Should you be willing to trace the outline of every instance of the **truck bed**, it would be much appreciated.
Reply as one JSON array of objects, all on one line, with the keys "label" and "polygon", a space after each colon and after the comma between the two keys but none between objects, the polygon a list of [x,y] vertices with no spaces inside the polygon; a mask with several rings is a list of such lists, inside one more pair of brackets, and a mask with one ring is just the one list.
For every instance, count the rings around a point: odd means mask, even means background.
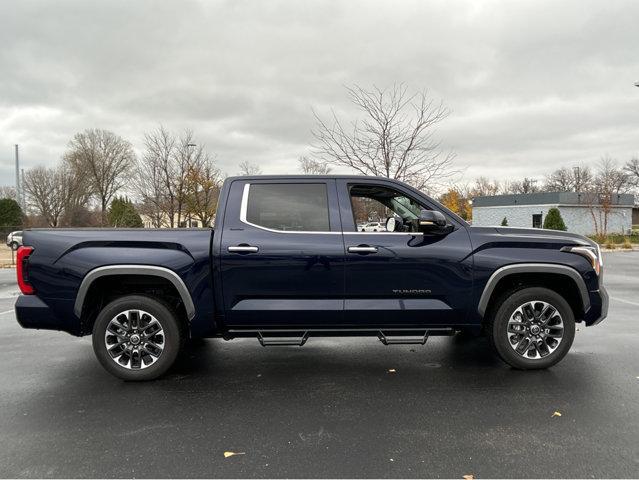
[{"label": "truck bed", "polygon": [[89,272],[107,265],[146,265],[164,268],[176,273],[184,283],[193,297],[193,301],[202,306],[192,320],[193,326],[205,329],[212,328],[213,310],[210,249],[213,229],[118,229],[86,228],[82,229],[33,229],[24,231],[24,243],[34,249],[28,261],[29,265],[28,272],[29,280],[37,295],[20,297],[16,306],[17,310],[37,302],[41,313],[36,319],[31,316],[30,321],[39,323],[41,328],[54,328],[78,335],[88,334],[74,310],[75,303],[82,281]]}]

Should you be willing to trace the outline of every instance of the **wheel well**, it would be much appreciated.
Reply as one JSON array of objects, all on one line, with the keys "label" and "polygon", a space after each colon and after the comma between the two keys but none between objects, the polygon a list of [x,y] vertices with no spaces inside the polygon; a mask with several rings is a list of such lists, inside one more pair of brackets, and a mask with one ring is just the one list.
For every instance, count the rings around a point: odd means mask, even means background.
[{"label": "wheel well", "polygon": [[82,335],[91,334],[97,316],[104,306],[113,300],[126,295],[141,294],[156,298],[169,305],[176,313],[184,328],[188,328],[187,312],[177,289],[168,279],[151,275],[115,275],[101,276],[91,283],[84,300],[80,319]]},{"label": "wheel well", "polygon": [[584,314],[584,309],[579,288],[573,279],[566,275],[558,273],[531,272],[529,273],[516,273],[506,276],[498,281],[488,301],[488,307],[484,316],[484,321],[486,321],[498,306],[497,300],[503,295],[518,289],[530,287],[540,287],[549,289],[556,292],[566,299],[572,310],[576,321],[581,321]]}]

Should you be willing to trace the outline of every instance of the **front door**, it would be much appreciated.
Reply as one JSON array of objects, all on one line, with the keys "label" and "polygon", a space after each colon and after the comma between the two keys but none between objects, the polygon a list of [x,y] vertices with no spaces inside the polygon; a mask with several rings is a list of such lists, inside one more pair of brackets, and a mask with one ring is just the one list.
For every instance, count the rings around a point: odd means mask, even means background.
[{"label": "front door", "polygon": [[[389,327],[446,326],[465,323],[472,297],[472,265],[471,246],[468,232],[460,222],[443,211],[455,228],[449,234],[429,234],[418,232],[418,220],[421,209],[437,209],[437,204],[417,192],[390,182],[364,179],[360,180],[338,180],[338,188],[345,247],[345,323],[356,325],[377,325]],[[380,221],[381,231],[362,231],[355,226]],[[394,217],[395,231],[389,232],[384,228],[389,217]]]},{"label": "front door", "polygon": [[343,310],[344,278],[344,249],[340,224],[335,179],[271,180],[267,179],[253,180],[238,179],[232,183],[223,222],[220,265],[226,325],[233,327],[310,327],[319,327],[341,323]]}]

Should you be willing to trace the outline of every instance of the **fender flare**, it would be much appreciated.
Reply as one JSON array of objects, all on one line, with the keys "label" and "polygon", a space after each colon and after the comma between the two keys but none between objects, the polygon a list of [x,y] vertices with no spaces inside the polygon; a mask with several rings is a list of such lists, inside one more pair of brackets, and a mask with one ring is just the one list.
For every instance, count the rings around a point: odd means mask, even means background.
[{"label": "fender flare", "polygon": [[496,286],[500,280],[512,274],[527,273],[546,273],[559,274],[568,277],[574,281],[578,288],[585,313],[590,309],[590,300],[587,287],[584,280],[577,270],[571,267],[557,264],[535,263],[524,263],[518,264],[507,265],[496,270],[490,277],[487,282],[481,295],[477,309],[481,317],[484,317],[491,296]]},{"label": "fender flare", "polygon": [[143,265],[110,265],[96,268],[88,272],[83,279],[78,290],[74,306],[74,313],[80,319],[86,295],[94,281],[102,277],[116,275],[142,275],[153,276],[163,278],[171,282],[178,292],[185,307],[188,319],[191,320],[195,315],[195,307],[188,289],[178,274],[167,268],[157,266]]}]

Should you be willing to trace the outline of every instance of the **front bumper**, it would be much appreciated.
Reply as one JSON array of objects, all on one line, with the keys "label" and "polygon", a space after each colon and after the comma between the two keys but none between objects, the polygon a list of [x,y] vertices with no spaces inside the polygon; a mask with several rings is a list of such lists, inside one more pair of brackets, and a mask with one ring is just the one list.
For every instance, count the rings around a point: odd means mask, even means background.
[{"label": "front bumper", "polygon": [[599,324],[607,317],[609,305],[609,296],[605,288],[602,284],[598,290],[589,292],[591,306],[585,316],[584,320],[587,326],[593,326]]}]

